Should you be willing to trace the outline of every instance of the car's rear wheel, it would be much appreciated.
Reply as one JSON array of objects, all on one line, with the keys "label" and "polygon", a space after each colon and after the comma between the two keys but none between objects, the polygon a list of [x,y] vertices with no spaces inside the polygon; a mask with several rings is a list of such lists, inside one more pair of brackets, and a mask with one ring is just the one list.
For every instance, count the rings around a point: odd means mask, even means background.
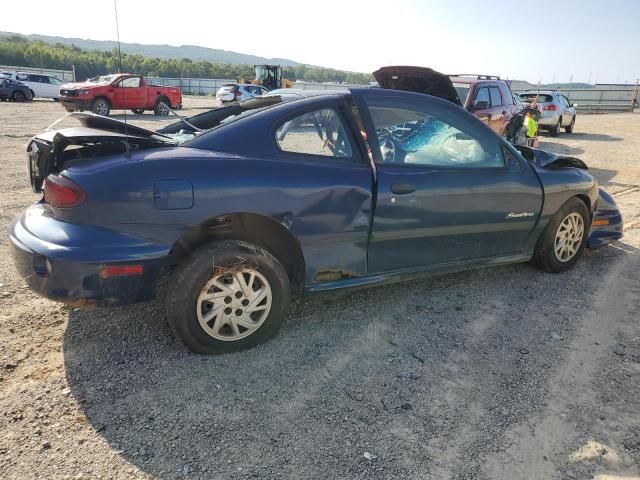
[{"label": "car's rear wheel", "polygon": [[156,104],[154,108],[154,114],[158,116],[164,116],[168,115],[170,111],[170,107],[167,100],[165,99],[161,99],[156,102]]},{"label": "car's rear wheel", "polygon": [[143,114],[145,110],[143,109],[132,109],[132,113],[137,114]]},{"label": "car's rear wheel", "polygon": [[26,100],[26,96],[24,92],[17,90],[18,91],[14,91],[12,95],[12,100],[15,102],[23,102]]},{"label": "car's rear wheel", "polygon": [[575,124],[576,116],[574,115],[570,123],[566,128],[565,126],[565,132],[571,134],[569,133],[573,133],[574,126]]},{"label": "car's rear wheel", "polygon": [[585,203],[579,199],[574,197],[564,204],[551,219],[538,240],[534,256],[535,263],[544,270],[554,273],[562,272],[571,268],[578,260],[582,254],[585,247],[589,230],[589,214]]},{"label": "car's rear wheel", "polygon": [[551,136],[556,137],[560,135],[561,127],[561,118],[560,118],[555,126],[550,130]]},{"label": "car's rear wheel", "polygon": [[110,112],[110,104],[106,99],[102,98],[96,98],[93,103],[91,111],[95,114],[104,116],[108,116]]},{"label": "car's rear wheel", "polygon": [[229,241],[207,245],[195,251],[173,273],[166,297],[165,306],[168,320],[177,335],[188,348],[196,353],[217,354],[238,351],[260,344],[275,334],[286,316],[290,299],[290,287],[286,272],[278,260],[265,250],[249,243]]}]

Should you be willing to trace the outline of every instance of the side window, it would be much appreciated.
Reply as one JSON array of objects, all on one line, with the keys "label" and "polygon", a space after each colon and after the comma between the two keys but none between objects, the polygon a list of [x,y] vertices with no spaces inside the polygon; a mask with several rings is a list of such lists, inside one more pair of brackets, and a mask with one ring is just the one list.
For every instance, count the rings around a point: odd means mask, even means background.
[{"label": "side window", "polygon": [[322,109],[316,111],[303,114],[292,119],[280,125],[276,132],[276,142],[281,151],[329,157],[352,157],[352,150],[346,130],[340,117],[334,109]]},{"label": "side window", "polygon": [[489,90],[487,87],[483,87],[479,89],[479,90],[474,101],[474,107],[478,108],[481,102],[486,102],[487,106],[490,105],[490,101]]},{"label": "side window", "polygon": [[44,84],[50,84],[49,77],[42,75],[39,76],[39,81]]},{"label": "side window", "polygon": [[121,81],[119,86],[125,88],[138,88],[140,85],[140,77],[130,77]]},{"label": "side window", "polygon": [[433,167],[482,168],[500,168],[505,166],[500,142],[493,133],[475,121],[471,122],[454,109],[446,109],[436,106],[386,98],[370,98],[367,102],[378,139],[380,157],[385,164],[398,164],[421,165]]},{"label": "side window", "polygon": [[490,89],[491,105],[494,106],[498,106],[502,105],[502,100],[500,92],[498,87],[493,87],[493,85]]},{"label": "side window", "polygon": [[55,77],[48,77],[49,81],[49,83],[56,85],[62,85],[63,82],[59,79]]}]

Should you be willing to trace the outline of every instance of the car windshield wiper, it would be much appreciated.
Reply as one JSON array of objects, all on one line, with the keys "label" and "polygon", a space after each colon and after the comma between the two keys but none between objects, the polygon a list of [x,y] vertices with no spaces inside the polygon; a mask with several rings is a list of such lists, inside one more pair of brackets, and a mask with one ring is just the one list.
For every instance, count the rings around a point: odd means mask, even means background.
[{"label": "car windshield wiper", "polygon": [[167,107],[169,111],[177,117],[184,123],[188,126],[193,129],[197,132],[201,132],[204,130],[202,129],[197,127],[191,123],[172,109],[169,107]]}]

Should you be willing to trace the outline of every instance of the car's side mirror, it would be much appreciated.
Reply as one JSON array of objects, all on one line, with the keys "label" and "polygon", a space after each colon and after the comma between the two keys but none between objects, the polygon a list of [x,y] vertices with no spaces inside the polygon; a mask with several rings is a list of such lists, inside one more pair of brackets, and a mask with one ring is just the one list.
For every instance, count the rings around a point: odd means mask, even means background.
[{"label": "car's side mirror", "polygon": [[477,101],[473,106],[473,110],[478,110],[487,109],[489,106],[489,102],[487,101]]}]

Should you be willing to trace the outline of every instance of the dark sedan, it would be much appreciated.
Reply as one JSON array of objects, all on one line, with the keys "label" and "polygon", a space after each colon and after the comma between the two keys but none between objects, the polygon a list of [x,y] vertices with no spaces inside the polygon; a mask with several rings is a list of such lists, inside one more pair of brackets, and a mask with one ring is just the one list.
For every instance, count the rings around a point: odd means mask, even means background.
[{"label": "dark sedan", "polygon": [[332,93],[306,93],[283,101],[278,97],[260,98],[193,116],[154,132],[90,114],[77,114],[81,127],[48,131],[33,138],[28,147],[31,183],[36,192],[44,191],[44,197],[16,219],[9,230],[16,265],[32,289],[48,298],[77,305],[114,305],[154,299],[159,279],[166,274],[170,278],[163,295],[169,322],[189,349],[205,353],[231,352],[255,345],[273,336],[284,319],[292,296],[351,287],[366,287],[428,275],[531,260],[548,272],[563,272],[575,264],[586,246],[600,246],[621,237],[621,217],[611,197],[601,202],[598,187],[583,161],[508,144],[474,116],[449,101],[418,93],[379,89],[356,89]]},{"label": "dark sedan", "polygon": [[20,82],[5,78],[0,77],[0,100],[11,100],[16,102],[20,102],[32,100],[32,93],[28,86]]}]

